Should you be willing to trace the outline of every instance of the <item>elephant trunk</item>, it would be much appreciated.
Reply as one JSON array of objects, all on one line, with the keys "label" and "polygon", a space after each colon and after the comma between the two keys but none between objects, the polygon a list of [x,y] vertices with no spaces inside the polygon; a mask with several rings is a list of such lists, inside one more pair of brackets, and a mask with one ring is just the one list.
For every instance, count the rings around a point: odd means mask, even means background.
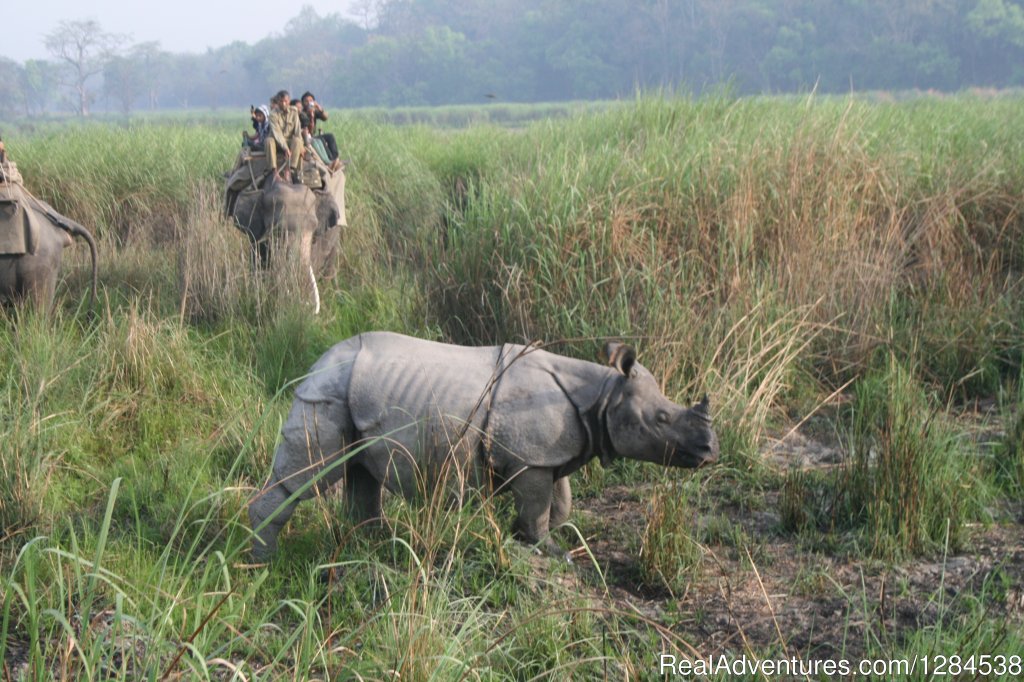
[{"label": "elephant trunk", "polygon": [[78,236],[83,238],[89,246],[92,266],[91,291],[89,307],[90,312],[94,309],[97,295],[98,283],[98,262],[97,249],[94,238],[86,228],[76,224],[72,224],[69,231],[74,236]]}]

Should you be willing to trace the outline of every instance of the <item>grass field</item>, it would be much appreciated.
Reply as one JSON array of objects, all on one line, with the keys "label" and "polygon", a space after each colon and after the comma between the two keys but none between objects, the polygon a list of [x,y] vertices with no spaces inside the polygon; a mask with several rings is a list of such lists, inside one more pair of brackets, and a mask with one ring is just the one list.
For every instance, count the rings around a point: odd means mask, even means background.
[{"label": "grass field", "polygon": [[[1022,365],[1024,342],[1024,120],[1020,100],[964,97],[891,103],[835,99],[648,98],[510,128],[492,124],[494,112],[459,130],[419,124],[396,127],[364,112],[332,112],[330,123],[348,165],[348,213],[338,278],[321,286],[324,310],[318,318],[248,269],[242,236],[219,216],[221,185],[244,121],[227,117],[5,128],[5,142],[31,191],[92,229],[100,241],[100,307],[93,317],[86,310],[86,249],[69,250],[53,316],[8,310],[0,321],[0,560],[2,679],[664,679],[660,658],[929,660],[989,655],[990,675],[962,668],[963,675],[1016,680],[1024,645],[1024,427]],[[381,536],[351,528],[332,497],[305,504],[283,533],[280,557],[268,567],[247,567],[246,499],[263,483],[294,386],[320,354],[336,341],[373,328],[462,343],[544,340],[557,352],[593,360],[605,338],[630,339],[669,397],[684,403],[708,392],[723,454],[717,466],[693,473],[620,463],[606,470],[595,463],[573,477],[578,509],[559,540],[578,557],[572,566],[534,555],[510,538],[510,500],[482,500],[458,510],[388,499],[391,532]]]}]

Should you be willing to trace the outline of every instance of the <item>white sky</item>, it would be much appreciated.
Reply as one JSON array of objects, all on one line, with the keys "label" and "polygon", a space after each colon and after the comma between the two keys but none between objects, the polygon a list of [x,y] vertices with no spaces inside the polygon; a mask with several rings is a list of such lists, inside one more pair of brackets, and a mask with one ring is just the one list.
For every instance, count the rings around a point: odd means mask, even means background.
[{"label": "white sky", "polygon": [[349,0],[298,0],[291,2],[274,0],[109,0],[4,0],[0,9],[0,57],[7,57],[20,63],[30,59],[51,59],[43,44],[44,36],[54,30],[60,21],[96,20],[105,32],[130,35],[129,44],[158,40],[162,49],[174,53],[203,53],[208,48],[217,48],[239,40],[252,44],[274,33],[281,33],[286,22],[298,15],[304,5],[312,6],[320,16],[336,13],[345,15]]}]

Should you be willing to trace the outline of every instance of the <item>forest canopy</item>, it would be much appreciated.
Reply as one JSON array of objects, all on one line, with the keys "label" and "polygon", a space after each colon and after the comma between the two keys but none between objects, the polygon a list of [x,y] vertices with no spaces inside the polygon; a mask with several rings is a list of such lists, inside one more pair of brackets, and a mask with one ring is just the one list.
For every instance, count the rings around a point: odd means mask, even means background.
[{"label": "forest canopy", "polygon": [[690,94],[726,86],[737,94],[893,90],[955,91],[971,87],[1006,88],[1024,85],[1024,0],[537,0],[360,0],[353,15],[320,15],[307,5],[278,31],[254,44],[238,42],[199,54],[170,54],[157,43],[132,44],[128,37],[108,34],[95,22],[63,22],[46,37],[48,48],[85,29],[98,48],[87,54],[88,63],[74,64],[52,48],[53,59],[18,62],[0,57],[0,116],[29,116],[46,111],[70,111],[85,115],[92,109],[122,111],[200,107],[237,107],[265,101],[277,89],[312,90],[329,106],[406,106],[475,103],[488,101],[529,102],[613,98],[661,88]]}]

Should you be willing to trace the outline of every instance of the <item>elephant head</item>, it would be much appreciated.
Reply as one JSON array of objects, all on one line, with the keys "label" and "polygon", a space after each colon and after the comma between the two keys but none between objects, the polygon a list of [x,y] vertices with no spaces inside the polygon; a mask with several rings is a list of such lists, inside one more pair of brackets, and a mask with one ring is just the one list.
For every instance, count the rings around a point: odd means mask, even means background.
[{"label": "elephant head", "polygon": [[[299,186],[275,179],[264,154],[247,151],[241,153],[233,171],[227,174],[224,198],[225,212],[234,218],[237,226],[249,236],[257,265],[266,268],[270,263],[271,244],[283,241],[288,247],[296,246],[315,287],[315,277],[330,279],[336,274],[337,256],[340,240],[340,227],[346,226],[345,195],[345,175],[343,167],[330,169],[317,162],[305,161],[307,171],[316,170],[319,184],[308,178],[310,184]],[[310,219],[314,222],[311,239],[307,239]]]},{"label": "elephant head", "polygon": [[237,225],[250,238],[256,263],[260,268],[283,267],[291,261],[297,261],[303,273],[308,273],[311,284],[314,307],[319,311],[319,294],[313,267],[314,259],[314,237],[318,227],[317,200],[312,191],[304,186],[268,178],[262,189],[241,193],[233,204],[233,214]]}]

